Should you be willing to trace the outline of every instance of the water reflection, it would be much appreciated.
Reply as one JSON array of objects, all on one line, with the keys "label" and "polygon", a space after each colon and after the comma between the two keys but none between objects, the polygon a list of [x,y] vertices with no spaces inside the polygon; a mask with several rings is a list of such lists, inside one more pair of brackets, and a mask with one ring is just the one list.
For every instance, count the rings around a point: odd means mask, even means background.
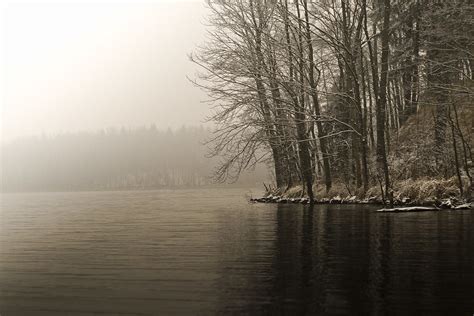
[{"label": "water reflection", "polygon": [[[359,206],[325,206],[305,207],[289,205],[277,205],[275,219],[274,245],[258,243],[262,235],[250,233],[248,240],[253,243],[244,247],[249,250],[263,247],[259,253],[272,254],[272,265],[262,265],[260,260],[253,262],[245,284],[241,284],[238,293],[234,292],[231,281],[224,285],[220,284],[225,292],[221,295],[219,311],[223,313],[234,312],[248,313],[259,312],[314,315],[359,314],[375,315],[388,314],[430,314],[455,312],[469,314],[474,305],[474,278],[473,263],[472,215],[468,213],[457,213],[384,215],[361,210]],[[243,261],[249,262],[249,258],[255,258],[255,253],[246,252],[241,254]],[[236,302],[237,297],[246,299]]]},{"label": "water reflection", "polygon": [[5,315],[88,315],[99,312],[103,315],[208,314],[287,314],[317,315],[356,314],[370,315],[393,314],[472,314],[474,307],[474,216],[470,211],[406,214],[375,214],[369,206],[317,205],[313,207],[287,204],[273,205],[263,204],[249,205],[237,190],[190,190],[186,191],[170,191],[46,194],[7,196],[2,202],[0,238],[0,314]]}]

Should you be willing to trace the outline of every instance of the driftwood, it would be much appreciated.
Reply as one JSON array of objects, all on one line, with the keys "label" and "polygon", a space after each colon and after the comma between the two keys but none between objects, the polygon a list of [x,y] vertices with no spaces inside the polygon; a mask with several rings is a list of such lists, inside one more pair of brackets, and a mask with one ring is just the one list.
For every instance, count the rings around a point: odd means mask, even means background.
[{"label": "driftwood", "polygon": [[393,213],[404,212],[414,212],[433,211],[438,211],[442,209],[435,207],[434,207],[412,206],[414,207],[408,207],[390,208],[386,208],[377,210],[376,212],[389,212]]},{"label": "driftwood", "polygon": [[459,210],[473,209],[474,208],[474,204],[472,203],[467,203],[465,204],[464,204],[454,207],[454,209]]}]

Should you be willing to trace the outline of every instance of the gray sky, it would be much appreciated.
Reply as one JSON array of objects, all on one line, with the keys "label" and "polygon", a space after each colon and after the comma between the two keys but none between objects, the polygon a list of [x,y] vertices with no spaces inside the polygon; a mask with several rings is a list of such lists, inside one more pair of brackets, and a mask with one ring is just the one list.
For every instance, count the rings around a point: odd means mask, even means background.
[{"label": "gray sky", "polygon": [[204,93],[187,81],[186,75],[193,77],[197,69],[188,59],[187,54],[204,41],[206,11],[204,1],[169,0],[143,1],[86,1],[11,1],[2,4],[1,29],[1,119],[2,141],[7,141],[23,136],[82,130],[93,130],[114,126],[136,126],[155,123],[162,128],[201,124],[209,110]]}]

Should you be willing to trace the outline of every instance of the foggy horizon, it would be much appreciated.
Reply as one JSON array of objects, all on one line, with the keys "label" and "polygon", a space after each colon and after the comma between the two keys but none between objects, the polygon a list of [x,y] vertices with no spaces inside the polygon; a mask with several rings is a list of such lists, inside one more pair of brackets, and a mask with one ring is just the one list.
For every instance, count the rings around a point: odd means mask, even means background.
[{"label": "foggy horizon", "polygon": [[110,128],[137,128],[154,124],[160,129],[177,129],[183,126],[206,126],[205,119],[209,112],[206,95],[186,78],[195,76],[198,67],[187,58],[205,39],[206,4],[200,1],[183,1],[134,2],[130,1],[116,3],[105,1],[66,1],[61,3],[10,1],[2,8],[3,18],[1,33],[2,76],[1,128],[0,143],[5,144],[17,139],[44,135],[51,136],[73,132],[94,132]]},{"label": "foggy horizon", "polygon": [[277,0],[0,0],[0,316],[180,315],[474,315],[474,3],[462,0]]}]

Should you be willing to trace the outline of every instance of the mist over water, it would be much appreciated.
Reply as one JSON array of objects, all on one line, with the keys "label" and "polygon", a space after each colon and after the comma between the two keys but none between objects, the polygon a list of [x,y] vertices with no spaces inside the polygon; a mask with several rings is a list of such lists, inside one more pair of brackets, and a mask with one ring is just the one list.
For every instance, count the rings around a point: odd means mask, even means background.
[{"label": "mist over water", "polygon": [[[108,129],[97,132],[88,132],[63,134],[52,137],[24,138],[0,147],[1,153],[2,168],[0,189],[5,192],[36,191],[111,190],[201,187],[221,184],[216,182],[213,175],[220,162],[219,157],[210,157],[210,152],[204,143],[214,136],[210,129],[202,127],[182,127],[178,129],[160,130],[154,125],[135,129]],[[230,184],[242,186],[258,186],[270,178],[267,165],[262,163],[251,170],[242,174],[238,181]]]},{"label": "mist over water", "polygon": [[[351,1],[59,0],[0,0],[0,316],[174,315],[474,315],[474,222],[473,203],[473,62],[472,35],[474,6],[466,1]],[[375,212],[379,206],[364,203],[387,200],[405,205],[431,204],[451,209],[411,207],[400,213]],[[291,203],[293,196],[311,205]],[[249,203],[256,200],[282,203]]]}]

